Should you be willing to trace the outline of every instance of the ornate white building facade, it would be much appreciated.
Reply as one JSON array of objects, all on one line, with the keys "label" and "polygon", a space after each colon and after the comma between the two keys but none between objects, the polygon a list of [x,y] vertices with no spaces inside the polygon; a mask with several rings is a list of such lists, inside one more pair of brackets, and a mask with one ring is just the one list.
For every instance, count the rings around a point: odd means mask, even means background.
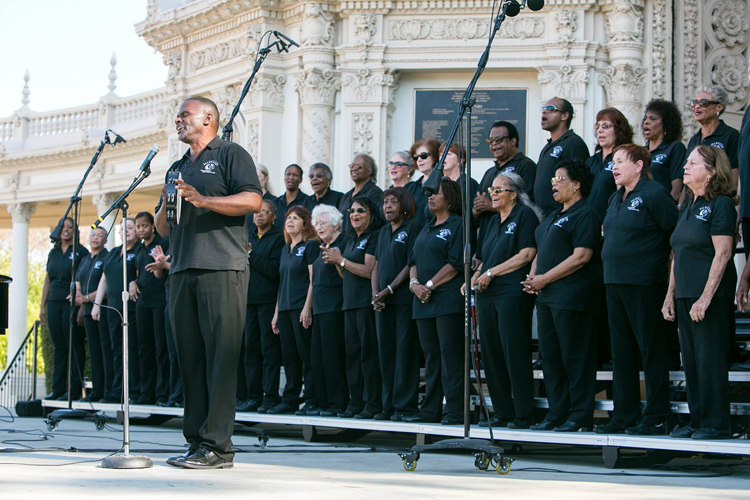
[{"label": "ornate white building facade", "polygon": [[[334,189],[350,189],[347,166],[356,153],[369,153],[383,166],[393,151],[407,149],[412,144],[415,89],[463,89],[471,79],[492,27],[490,0],[149,0],[146,19],[136,26],[139,35],[162,54],[169,73],[164,87],[132,97],[117,96],[114,54],[108,93],[96,103],[63,110],[35,112],[30,109],[28,74],[21,94],[23,107],[0,121],[0,203],[8,207],[0,219],[0,227],[13,227],[10,345],[11,354],[25,330],[26,304],[27,235],[29,226],[55,226],[106,128],[112,128],[128,139],[128,143],[106,151],[84,188],[83,224],[97,216],[126,188],[151,145],[158,142],[163,149],[153,162],[154,173],[131,198],[132,210],[153,209],[167,166],[184,152],[172,125],[180,101],[191,95],[209,96],[218,104],[223,118],[229,115],[250,72],[263,32],[277,30],[298,41],[302,47],[267,57],[235,122],[234,140],[270,169],[272,183],[280,187],[284,165],[326,162],[334,171]],[[720,83],[731,96],[726,121],[737,128],[748,100],[747,53],[750,18],[745,0],[548,0],[540,12],[525,10],[502,25],[478,88],[526,89],[528,97],[526,154],[535,159],[548,136],[540,130],[538,105],[555,95],[569,99],[577,110],[573,127],[593,149],[595,112],[608,105],[620,108],[635,126],[640,123],[644,103],[653,98],[674,99],[683,109],[688,132],[695,130],[687,103],[702,84]],[[477,178],[490,163],[478,161],[473,166]],[[380,168],[379,184],[386,185],[386,171]]]}]

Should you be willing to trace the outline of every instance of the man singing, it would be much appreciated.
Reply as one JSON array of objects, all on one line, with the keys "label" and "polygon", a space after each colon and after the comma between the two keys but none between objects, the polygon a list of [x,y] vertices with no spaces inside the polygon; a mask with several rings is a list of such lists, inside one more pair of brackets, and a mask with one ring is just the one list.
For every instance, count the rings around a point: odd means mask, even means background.
[{"label": "man singing", "polygon": [[162,191],[162,203],[155,220],[159,234],[170,236],[171,269],[169,276],[169,312],[184,382],[185,402],[183,432],[190,449],[182,456],[171,457],[166,463],[189,469],[232,468],[234,454],[231,450],[231,438],[234,424],[237,369],[245,319],[245,304],[248,285],[247,254],[248,233],[246,215],[261,210],[261,191],[253,159],[242,147],[218,138],[219,113],[214,101],[200,97],[191,97],[182,103],[175,122],[178,139],[191,147],[172,167],[181,173],[182,180],[178,181],[178,192],[183,200],[180,224],[170,227],[166,220],[166,184]]}]

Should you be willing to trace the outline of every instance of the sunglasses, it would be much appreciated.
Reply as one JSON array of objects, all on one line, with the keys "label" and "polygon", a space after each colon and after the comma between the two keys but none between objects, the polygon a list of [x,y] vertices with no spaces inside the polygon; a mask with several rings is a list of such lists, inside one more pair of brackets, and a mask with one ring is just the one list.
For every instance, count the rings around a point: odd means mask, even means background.
[{"label": "sunglasses", "polygon": [[541,106],[541,112],[542,114],[546,114],[554,112],[563,112],[563,110],[553,105],[543,105],[545,106]]},{"label": "sunglasses", "polygon": [[357,164],[351,163],[353,164],[349,164],[348,167],[351,170],[358,170],[365,169],[366,167],[366,166],[361,164]]},{"label": "sunglasses", "polygon": [[311,179],[316,178],[320,179],[324,177],[325,174],[321,172],[319,172],[317,173],[312,174],[314,173],[309,174],[309,178]]},{"label": "sunglasses", "polygon": [[350,214],[357,213],[362,214],[367,213],[367,209],[363,208],[351,208],[347,210]]},{"label": "sunglasses", "polygon": [[390,161],[388,163],[389,166],[401,167],[408,166],[407,163],[399,161],[396,162]]},{"label": "sunglasses", "polygon": [[597,131],[601,129],[602,130],[608,130],[614,127],[615,126],[609,123],[605,123],[599,124],[598,123],[594,125],[594,130]]},{"label": "sunglasses", "polygon": [[699,107],[703,108],[707,108],[710,105],[721,104],[720,101],[717,101],[705,99],[700,99],[702,100],[691,100],[689,104],[693,108]]},{"label": "sunglasses", "polygon": [[271,212],[267,210],[260,210],[258,213],[266,216],[270,214]]},{"label": "sunglasses", "polygon": [[485,139],[488,144],[492,144],[496,142],[501,142],[509,138],[508,136],[498,136],[496,137],[490,137]]},{"label": "sunglasses", "polygon": [[567,177],[558,177],[556,176],[551,178],[551,183],[553,184],[557,184],[562,182],[568,179]]},{"label": "sunglasses", "polygon": [[431,156],[429,152],[423,152],[413,156],[413,158],[415,161],[419,159],[426,159]]},{"label": "sunglasses", "polygon": [[487,190],[490,195],[493,194],[499,194],[503,192],[512,192],[515,190],[506,188],[498,187],[489,187]]}]

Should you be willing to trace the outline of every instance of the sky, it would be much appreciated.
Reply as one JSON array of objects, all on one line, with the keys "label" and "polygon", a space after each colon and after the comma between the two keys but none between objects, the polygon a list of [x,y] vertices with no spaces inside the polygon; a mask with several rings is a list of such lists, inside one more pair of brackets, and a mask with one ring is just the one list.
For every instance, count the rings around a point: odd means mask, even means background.
[{"label": "sky", "polygon": [[0,28],[3,34],[3,43],[0,49],[0,117],[7,117],[22,106],[23,73],[28,69],[30,74],[30,108],[37,112],[61,109],[95,103],[108,92],[111,54],[115,51],[117,58],[117,79],[115,92],[123,97],[155,89],[164,85],[167,73],[160,54],[155,52],[135,31],[134,25],[146,18],[146,0],[0,0]]}]

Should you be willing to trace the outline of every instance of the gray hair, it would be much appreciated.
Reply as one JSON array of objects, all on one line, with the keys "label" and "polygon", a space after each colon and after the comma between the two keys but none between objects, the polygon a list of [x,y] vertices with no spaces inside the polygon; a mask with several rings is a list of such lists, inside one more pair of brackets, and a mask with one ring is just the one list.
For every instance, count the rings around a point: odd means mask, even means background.
[{"label": "gray hair", "polygon": [[723,108],[719,111],[719,115],[723,114],[727,107],[728,101],[728,96],[726,91],[721,86],[717,85],[706,85],[699,88],[697,92],[704,92],[710,94],[715,101],[719,101]]},{"label": "gray hair", "polygon": [[256,169],[261,171],[266,178],[266,184],[265,188],[268,193],[273,195],[268,169],[265,165],[260,163],[256,163]]},{"label": "gray hair", "polygon": [[521,176],[513,172],[501,171],[495,178],[501,177],[508,180],[511,190],[517,193],[519,204],[527,206],[532,209],[540,221],[543,219],[542,211],[531,201],[529,196],[523,190],[523,180]]},{"label": "gray hair", "polygon": [[331,180],[332,180],[333,175],[331,170],[329,166],[324,163],[320,162],[319,162],[312,164],[309,168],[309,173],[312,173],[313,170],[318,169],[322,169],[324,172],[326,179]]},{"label": "gray hair", "polygon": [[407,166],[410,172],[415,168],[412,156],[411,156],[407,150],[402,150],[393,153],[394,156],[399,156]]},{"label": "gray hair", "polygon": [[355,159],[359,157],[368,159],[370,163],[371,169],[371,173],[370,182],[377,183],[377,167],[375,159],[371,156],[365,153],[360,153],[355,155]]},{"label": "gray hair", "polygon": [[330,221],[334,228],[341,230],[343,220],[343,216],[337,208],[330,205],[320,204],[313,209],[312,214],[312,221],[313,227],[319,218],[323,215],[328,215]]}]

